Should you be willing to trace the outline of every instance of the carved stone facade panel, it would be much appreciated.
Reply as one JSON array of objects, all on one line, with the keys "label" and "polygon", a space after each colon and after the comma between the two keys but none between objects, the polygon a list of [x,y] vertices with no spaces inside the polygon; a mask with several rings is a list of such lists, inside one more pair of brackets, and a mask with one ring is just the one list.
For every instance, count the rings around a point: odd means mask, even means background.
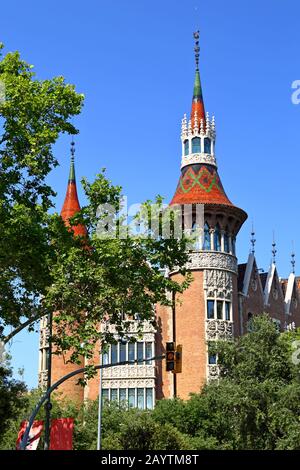
[{"label": "carved stone facade panel", "polygon": [[230,271],[237,274],[237,260],[235,256],[226,253],[218,252],[204,252],[196,251],[189,254],[189,261],[187,264],[187,268],[191,270],[196,269],[214,269]]},{"label": "carved stone facade panel", "polygon": [[111,380],[103,379],[102,385],[104,389],[111,388],[109,389],[130,388],[154,388],[155,386],[155,380],[150,378],[146,379],[137,379],[133,380],[124,378],[125,379],[115,379]]},{"label": "carved stone facade panel", "polygon": [[125,365],[123,366],[111,367],[103,370],[103,379],[126,378],[134,379],[139,378],[155,378],[155,367],[151,365]]},{"label": "carved stone facade panel", "polygon": [[219,377],[219,367],[217,365],[213,364],[209,364],[208,367],[208,381],[215,380],[217,380]]},{"label": "carved stone facade panel", "polygon": [[[126,329],[126,334],[130,334],[134,335],[135,334],[141,333],[143,334],[143,338],[147,337],[150,338],[154,338],[155,330],[153,326],[150,321],[142,321],[144,322],[135,321],[126,322],[126,321],[123,323],[129,323],[129,327],[130,328]],[[110,333],[112,333],[116,335],[118,335],[115,325],[111,324],[107,324],[109,325],[106,325]],[[151,341],[154,339],[145,339],[145,341]]]},{"label": "carved stone facade panel", "polygon": [[231,301],[233,286],[232,277],[232,273],[224,270],[210,269],[212,270],[204,270],[204,290],[206,290],[206,298],[212,297],[223,298]]},{"label": "carved stone facade panel", "polygon": [[215,156],[210,154],[204,153],[195,153],[191,154],[182,156],[181,167],[182,168],[187,165],[203,163],[208,164],[215,166],[216,166],[216,160]]},{"label": "carved stone facade panel", "polygon": [[43,372],[39,372],[38,377],[38,387],[44,390],[45,388],[46,390],[47,386],[48,372],[46,371],[41,371]]},{"label": "carved stone facade panel", "polygon": [[206,323],[206,333],[207,339],[208,341],[217,340],[232,340],[233,338],[233,323],[229,321],[212,319],[213,320],[207,320]]}]

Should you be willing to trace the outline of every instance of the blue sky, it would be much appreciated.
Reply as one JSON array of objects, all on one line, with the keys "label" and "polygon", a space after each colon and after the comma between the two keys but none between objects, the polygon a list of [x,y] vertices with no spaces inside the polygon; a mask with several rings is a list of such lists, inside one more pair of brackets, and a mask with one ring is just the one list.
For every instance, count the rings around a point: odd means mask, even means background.
[{"label": "blue sky", "polygon": [[[252,218],[255,226],[257,242],[256,250],[259,267],[267,269],[271,258],[272,233],[274,229],[278,250],[277,263],[281,277],[289,275],[291,244],[293,239],[300,258],[299,178],[300,134],[300,107],[291,103],[292,81],[300,79],[299,58],[300,31],[299,26],[300,4],[295,0],[215,0],[211,2],[199,0],[174,1],[116,0],[59,1],[53,0],[19,2],[12,0],[1,4],[0,39],[5,45],[5,51],[19,50],[24,59],[35,66],[38,79],[62,75],[87,97],[83,111],[75,121],[80,131],[76,141],[76,177],[87,176],[90,180],[103,166],[114,183],[122,185],[131,203],[140,202],[159,194],[170,200],[176,187],[180,171],[180,125],[183,114],[190,111],[194,75],[193,30],[200,28],[200,70],[206,109],[216,116],[217,134],[217,156],[220,176],[229,198],[248,213],[249,217],[238,237],[238,255],[240,263],[247,259]],[[22,333],[17,336],[11,348],[15,368],[25,366],[25,379],[30,387],[37,385],[38,337],[34,334]],[[64,200],[69,164],[69,137],[63,136],[54,148],[60,165],[50,176],[49,180],[57,192],[56,205],[59,211]]]}]

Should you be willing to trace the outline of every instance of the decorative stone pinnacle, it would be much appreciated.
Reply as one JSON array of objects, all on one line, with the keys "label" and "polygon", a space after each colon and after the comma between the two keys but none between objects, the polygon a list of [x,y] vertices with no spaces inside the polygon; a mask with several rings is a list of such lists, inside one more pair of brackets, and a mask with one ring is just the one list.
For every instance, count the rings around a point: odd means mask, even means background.
[{"label": "decorative stone pinnacle", "polygon": [[250,242],[251,241],[252,248],[251,251],[254,256],[255,253],[255,245],[256,241],[255,237],[255,233],[253,223],[252,225],[251,238]]},{"label": "decorative stone pinnacle", "polygon": [[292,243],[292,247],[291,260],[292,269],[292,273],[295,274],[295,262],[296,264],[295,259],[294,244],[295,243]]},{"label": "decorative stone pinnacle", "polygon": [[272,250],[273,264],[276,264],[276,256],[277,252],[275,238],[274,234],[273,232],[273,237]]}]

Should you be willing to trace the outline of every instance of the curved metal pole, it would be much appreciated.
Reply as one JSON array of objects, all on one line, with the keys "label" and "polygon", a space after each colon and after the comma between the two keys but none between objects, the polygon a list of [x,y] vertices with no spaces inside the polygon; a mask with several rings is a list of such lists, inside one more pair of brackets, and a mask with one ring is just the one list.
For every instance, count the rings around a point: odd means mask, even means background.
[{"label": "curved metal pole", "polygon": [[[35,418],[41,407],[46,400],[48,400],[51,394],[57,387],[70,378],[85,371],[88,368],[84,367],[76,370],[64,376],[52,385],[41,398],[33,412],[30,418],[24,434],[20,446],[20,450],[25,450],[31,428],[33,424]],[[139,363],[149,361],[157,360],[161,360],[165,358],[165,354],[160,356],[155,356],[151,358],[137,359],[133,361],[124,361],[112,364],[100,365],[95,366],[95,370],[101,369],[119,366],[122,365],[127,365],[135,363]]]}]

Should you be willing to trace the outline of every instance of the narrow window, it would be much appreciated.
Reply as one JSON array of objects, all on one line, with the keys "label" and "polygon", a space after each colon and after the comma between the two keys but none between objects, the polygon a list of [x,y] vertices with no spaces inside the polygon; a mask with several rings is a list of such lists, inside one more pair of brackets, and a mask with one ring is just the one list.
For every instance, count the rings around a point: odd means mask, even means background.
[{"label": "narrow window", "polygon": [[135,358],[135,343],[128,343],[128,360],[134,362]]},{"label": "narrow window", "polygon": [[209,319],[213,319],[214,317],[214,300],[208,300],[207,303],[207,318]]},{"label": "narrow window", "polygon": [[108,351],[104,351],[106,352],[103,352],[102,357],[102,362],[105,366],[106,365],[109,363],[109,356]]},{"label": "narrow window", "polygon": [[111,389],[111,401],[117,401],[118,399],[118,389]]},{"label": "narrow window", "polygon": [[198,137],[194,137],[192,140],[192,153],[200,153],[201,151],[201,139]]},{"label": "narrow window", "polygon": [[112,364],[116,364],[118,361],[118,344],[112,344],[111,347],[111,362]]},{"label": "narrow window", "polygon": [[222,320],[223,318],[223,301],[217,301],[217,319]]},{"label": "narrow window", "polygon": [[225,320],[230,321],[230,302],[225,302]]},{"label": "narrow window", "polygon": [[126,360],[126,343],[124,343],[120,342],[120,362],[125,362]]},{"label": "narrow window", "polygon": [[184,142],[184,155],[188,155],[189,153],[189,142],[190,141],[186,140]]},{"label": "narrow window", "polygon": [[206,153],[210,154],[211,152],[211,143],[210,139],[206,137],[204,140],[204,153]]},{"label": "narrow window", "polygon": [[140,409],[144,409],[144,388],[138,388],[137,391],[137,407]]},{"label": "narrow window", "polygon": [[136,406],[135,399],[135,388],[129,388],[128,391],[128,403],[129,407],[134,407]]},{"label": "narrow window", "polygon": [[119,391],[119,402],[122,404],[126,404],[126,388],[120,388]]},{"label": "narrow window", "polygon": [[142,342],[138,342],[137,345],[137,358],[140,362],[144,357],[144,353],[143,349],[144,343]]},{"label": "narrow window", "polygon": [[[149,359],[153,356],[152,349],[152,342],[146,342],[145,345],[145,350],[146,358]],[[151,361],[147,361],[146,364],[150,365],[151,363]]]},{"label": "narrow window", "polygon": [[149,409],[153,409],[153,389],[151,388],[146,388],[146,408]]},{"label": "narrow window", "polygon": [[209,226],[206,222],[205,224],[204,229],[204,238],[203,249],[206,250],[210,250],[211,248],[210,231]]},{"label": "narrow window", "polygon": [[219,224],[217,224],[215,228],[214,235],[214,250],[216,251],[220,251],[221,249],[221,233]]},{"label": "narrow window", "polygon": [[208,360],[209,364],[214,364],[212,365],[216,364],[217,361],[216,354],[210,354]]},{"label": "narrow window", "polygon": [[103,403],[108,400],[109,400],[109,389],[102,389],[102,401]]},{"label": "narrow window", "polygon": [[236,242],[235,238],[232,238],[232,254],[235,255],[236,253]]},{"label": "narrow window", "polygon": [[224,235],[224,251],[228,253],[229,253],[229,237],[227,232],[225,232]]}]

